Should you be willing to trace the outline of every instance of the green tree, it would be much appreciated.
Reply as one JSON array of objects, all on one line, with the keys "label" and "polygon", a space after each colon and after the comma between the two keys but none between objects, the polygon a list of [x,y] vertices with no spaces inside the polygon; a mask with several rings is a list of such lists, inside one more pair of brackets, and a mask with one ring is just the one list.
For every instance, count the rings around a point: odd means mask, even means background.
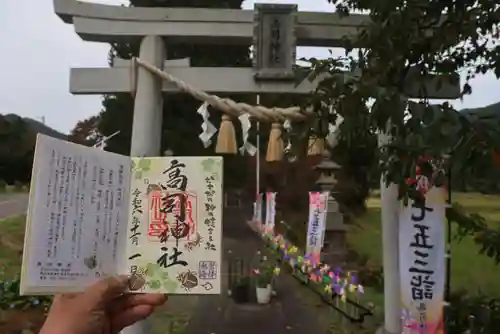
[{"label": "green tree", "polygon": [[92,116],[82,121],[78,121],[74,128],[71,131],[68,137],[68,140],[81,144],[89,146],[95,145],[101,138],[98,130],[99,120],[99,116]]},{"label": "green tree", "polygon": [[368,122],[367,113],[362,111],[367,109],[366,105],[360,105],[351,111],[358,114],[343,121],[346,122],[355,122],[352,128],[352,132],[344,133],[339,134],[338,141],[333,150],[333,158],[341,167],[336,178],[338,181],[336,188],[339,203],[342,207],[342,209],[356,215],[364,213],[366,209],[366,201],[374,185],[378,188],[380,177],[380,173],[378,167],[378,161],[377,140],[374,128],[366,124]]},{"label": "green tree", "polygon": [[[410,101],[405,92],[409,78],[417,74],[421,75],[440,74],[451,83],[456,82],[455,72],[466,71],[467,75],[461,94],[469,94],[472,89],[468,81],[476,75],[491,71],[500,77],[500,46],[494,43],[498,40],[500,15],[498,3],[493,1],[397,0],[329,0],[341,15],[348,15],[353,12],[369,12],[370,22],[360,30],[356,40],[345,38],[346,56],[321,60],[311,59],[314,73],[327,70],[333,75],[321,82],[311,100],[323,122],[330,122],[337,116],[328,114],[323,105],[332,105],[337,113],[346,119],[341,126],[342,138],[346,152],[356,153],[356,142],[351,140],[356,134],[384,129],[390,123],[391,144],[379,153],[383,163],[380,168],[387,173],[387,181],[399,184],[401,197],[417,195],[410,192],[406,180],[415,176],[416,168],[420,157],[427,156],[440,160],[447,157],[454,177],[468,180],[480,187],[485,175],[495,167],[493,162],[500,149],[499,121],[478,114],[460,113],[452,108],[448,102],[431,104],[424,86],[419,85],[423,98]],[[488,230],[483,220],[465,214],[459,209],[449,211],[450,216],[457,222],[463,233],[475,234],[482,248],[488,255],[500,260],[500,233]],[[369,108],[358,108],[367,102],[370,97],[376,102]],[[339,71],[348,71],[347,80]]]},{"label": "green tree", "polygon": [[16,115],[0,115],[0,179],[10,184],[17,182],[27,183],[30,180],[35,141],[35,133],[30,128],[28,124],[20,117]]}]

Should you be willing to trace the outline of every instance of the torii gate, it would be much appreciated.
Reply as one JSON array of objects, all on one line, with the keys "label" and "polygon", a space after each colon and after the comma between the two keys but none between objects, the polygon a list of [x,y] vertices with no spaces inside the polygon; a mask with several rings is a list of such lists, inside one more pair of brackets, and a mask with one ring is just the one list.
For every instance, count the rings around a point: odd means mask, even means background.
[{"label": "torii gate", "polygon": [[[179,91],[179,86],[167,80],[162,82],[157,75],[162,69],[179,82],[195,85],[198,91],[213,93],[248,94],[292,94],[305,95],[314,89],[316,83],[303,82],[296,86],[294,80],[295,46],[343,47],[342,39],[346,36],[355,36],[359,28],[365,26],[369,19],[366,15],[353,15],[343,18],[333,13],[297,12],[297,5],[256,4],[253,10],[185,8],[131,8],[89,3],[72,0],[54,0],[55,13],[65,22],[74,24],[75,31],[83,40],[96,42],[141,41],[139,58],[142,65],[137,69],[131,62],[118,59],[112,68],[81,68],[71,69],[70,90],[73,94],[135,93],[131,156],[154,156],[160,154],[163,98],[162,93],[172,94]],[[385,333],[400,334],[400,297],[398,263],[398,230],[396,193],[384,191],[382,216],[383,234],[385,309]],[[165,46],[162,38],[167,38],[171,42],[205,44],[230,44],[255,45],[254,68],[191,68],[188,60],[165,60]],[[405,82],[405,90],[408,96],[417,97],[425,90],[428,98],[453,99],[460,97],[460,87],[436,76],[422,78],[411,70]],[[143,323],[123,331],[136,334],[145,332]],[[254,117],[262,107],[256,107]],[[270,120],[261,115],[263,121]]]}]

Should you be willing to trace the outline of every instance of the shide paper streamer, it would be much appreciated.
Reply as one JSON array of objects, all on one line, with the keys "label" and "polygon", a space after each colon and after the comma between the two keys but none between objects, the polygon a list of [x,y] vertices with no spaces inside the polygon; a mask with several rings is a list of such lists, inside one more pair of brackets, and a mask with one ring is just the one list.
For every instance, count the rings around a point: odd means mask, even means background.
[{"label": "shide paper streamer", "polygon": [[248,141],[249,133],[250,128],[251,130],[250,114],[246,113],[241,115],[238,118],[241,124],[243,140],[243,144],[239,149],[239,153],[243,155],[246,151],[251,157],[255,155],[257,151],[257,148],[252,144]]},{"label": "shide paper streamer", "polygon": [[217,129],[209,120],[208,103],[205,102],[198,108],[197,113],[201,115],[203,122],[201,126],[202,130],[202,132],[199,136],[200,139],[203,143],[205,148],[206,148],[211,145],[212,141],[211,138],[217,133]]},{"label": "shide paper streamer", "polygon": [[[288,119],[286,119],[283,125],[283,127],[287,133],[289,135],[292,129],[291,121]],[[290,136],[289,136],[288,137],[287,144],[284,150],[285,152],[289,152],[291,150],[292,146],[291,139],[290,141]]]},{"label": "shide paper streamer", "polygon": [[335,124],[329,123],[328,126],[328,141],[331,147],[335,147],[338,141],[338,134],[339,128],[342,123],[345,119],[340,115],[338,113]]}]

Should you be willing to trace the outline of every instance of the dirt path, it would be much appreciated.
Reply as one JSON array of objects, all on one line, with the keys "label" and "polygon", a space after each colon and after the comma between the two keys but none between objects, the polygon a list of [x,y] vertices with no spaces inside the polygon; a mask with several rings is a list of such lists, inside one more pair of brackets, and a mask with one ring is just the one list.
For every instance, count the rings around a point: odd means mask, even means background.
[{"label": "dirt path", "polygon": [[27,208],[28,204],[28,193],[17,193],[15,194],[0,194],[0,220],[13,216],[20,215],[26,213]]},{"label": "dirt path", "polygon": [[[186,330],[186,334],[256,334],[300,334],[321,334],[325,332],[320,328],[313,310],[308,308],[299,300],[294,291],[293,278],[285,276],[279,278],[276,286],[277,296],[271,304],[262,306],[254,304],[235,304],[227,294],[228,280],[227,274],[223,282],[223,293],[219,296],[201,296],[196,310],[193,314]],[[236,234],[226,230],[223,243],[225,252],[224,267],[227,273],[228,258],[232,256],[242,258],[246,261],[250,261],[258,249],[263,247],[261,240],[248,228],[242,224],[233,228],[238,230]]]}]

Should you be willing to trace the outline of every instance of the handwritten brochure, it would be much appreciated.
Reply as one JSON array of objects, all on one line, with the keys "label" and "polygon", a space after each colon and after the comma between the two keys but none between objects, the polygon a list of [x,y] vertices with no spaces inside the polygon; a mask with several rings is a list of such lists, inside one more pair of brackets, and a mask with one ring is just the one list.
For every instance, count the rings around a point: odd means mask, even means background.
[{"label": "handwritten brochure", "polygon": [[144,278],[145,284],[139,292],[153,292],[175,294],[219,294],[221,290],[220,276],[222,239],[222,157],[172,157],[132,158],[44,136],[38,135],[34,160],[26,227],[21,284],[21,294],[49,294],[81,291],[103,277],[120,274],[135,274]]}]

